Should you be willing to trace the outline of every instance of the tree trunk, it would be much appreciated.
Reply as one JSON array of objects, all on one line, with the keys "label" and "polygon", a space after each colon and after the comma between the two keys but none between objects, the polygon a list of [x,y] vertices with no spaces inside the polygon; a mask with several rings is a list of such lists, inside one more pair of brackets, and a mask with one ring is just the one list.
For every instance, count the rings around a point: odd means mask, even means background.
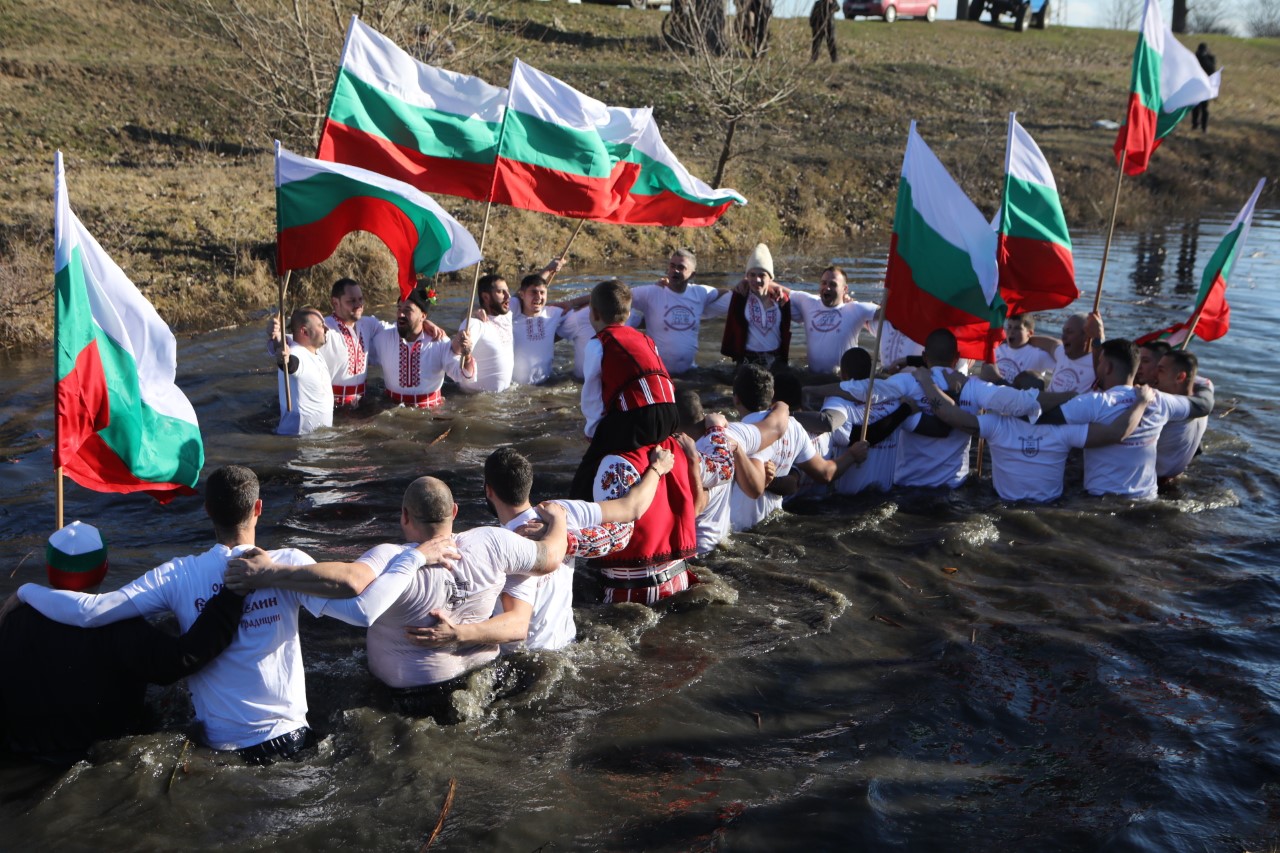
[{"label": "tree trunk", "polygon": [[712,184],[714,188],[722,187],[725,168],[731,156],[731,147],[739,119],[735,118],[728,121],[726,127],[726,134]]},{"label": "tree trunk", "polygon": [[1187,33],[1188,5],[1187,0],[1173,0],[1172,19],[1171,28],[1174,33],[1183,34]]}]

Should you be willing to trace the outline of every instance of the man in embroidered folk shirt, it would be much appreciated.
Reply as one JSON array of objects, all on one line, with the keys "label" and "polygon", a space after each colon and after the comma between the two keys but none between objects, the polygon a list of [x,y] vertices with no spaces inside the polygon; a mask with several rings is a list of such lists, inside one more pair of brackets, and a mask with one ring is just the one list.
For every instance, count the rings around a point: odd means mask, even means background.
[{"label": "man in embroidered folk shirt", "polygon": [[[283,345],[278,356],[278,393],[281,418],[276,433],[282,435],[305,435],[321,427],[332,426],[334,405],[329,379],[329,371],[320,353],[325,344],[326,327],[318,310],[311,308],[299,308],[290,316],[289,329],[294,341],[294,346]],[[285,391],[286,380],[289,387],[289,397]]]},{"label": "man in embroidered folk shirt", "polygon": [[691,250],[681,248],[672,253],[668,262],[667,274],[654,284],[632,288],[633,307],[644,319],[646,332],[653,340],[670,375],[684,374],[695,366],[701,321],[706,316],[723,316],[728,309],[730,294],[727,289],[692,283],[692,278],[696,270],[696,257]]},{"label": "man in embroidered folk shirt", "polygon": [[563,262],[557,259],[540,272],[527,275],[521,280],[512,320],[514,357],[513,382],[526,385],[541,384],[552,376],[555,341],[563,324],[571,317],[574,310],[588,304],[589,295],[554,304],[547,304],[549,277],[562,268]]},{"label": "man in embroidered folk shirt", "polygon": [[440,390],[446,375],[459,382],[468,375],[474,375],[475,365],[470,355],[470,342],[466,333],[461,333],[452,340],[433,341],[425,330],[427,312],[430,306],[426,290],[420,286],[398,305],[396,327],[381,331],[374,340],[373,351],[375,359],[382,369],[386,396],[394,402],[413,408],[435,408],[443,403]]},{"label": "man in embroidered folk shirt", "polygon": [[464,322],[462,329],[468,336],[475,360],[475,371],[459,381],[459,386],[467,393],[498,393],[511,386],[514,368],[514,337],[509,288],[505,278],[496,274],[487,274],[477,281],[477,296],[479,304],[474,316]]},{"label": "man in embroidered folk shirt", "polygon": [[757,245],[748,259],[745,278],[733,295],[729,307],[722,342],[721,353],[739,363],[758,363],[766,366],[786,364],[789,356],[791,309],[785,292],[775,285],[771,253],[766,245],[762,243]]}]

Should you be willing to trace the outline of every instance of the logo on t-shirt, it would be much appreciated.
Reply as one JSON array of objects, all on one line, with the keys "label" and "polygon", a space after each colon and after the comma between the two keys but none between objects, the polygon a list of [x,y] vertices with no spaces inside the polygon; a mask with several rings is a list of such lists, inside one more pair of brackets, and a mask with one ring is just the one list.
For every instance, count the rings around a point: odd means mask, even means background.
[{"label": "logo on t-shirt", "polygon": [[1018,364],[1011,358],[1006,357],[997,359],[997,369],[1001,377],[1008,381],[1012,381],[1016,377],[1019,372]]},{"label": "logo on t-shirt", "polygon": [[1080,380],[1080,373],[1077,368],[1068,366],[1058,369],[1055,373],[1051,384],[1054,391],[1077,390]]},{"label": "logo on t-shirt", "polygon": [[471,585],[469,581],[465,579],[452,578],[446,582],[448,593],[447,605],[449,610],[456,610],[466,601],[471,591]]},{"label": "logo on t-shirt", "polygon": [[815,332],[826,332],[837,331],[841,325],[840,313],[838,309],[825,309],[814,314],[812,318],[812,327]]},{"label": "logo on t-shirt", "polygon": [[1041,437],[1037,436],[1025,437],[1020,437],[1021,449],[1022,455],[1028,458],[1034,458],[1039,454],[1040,450]]},{"label": "logo on t-shirt", "polygon": [[668,307],[665,312],[664,323],[669,330],[676,331],[688,331],[696,328],[698,318],[691,309],[683,305],[674,305]]}]

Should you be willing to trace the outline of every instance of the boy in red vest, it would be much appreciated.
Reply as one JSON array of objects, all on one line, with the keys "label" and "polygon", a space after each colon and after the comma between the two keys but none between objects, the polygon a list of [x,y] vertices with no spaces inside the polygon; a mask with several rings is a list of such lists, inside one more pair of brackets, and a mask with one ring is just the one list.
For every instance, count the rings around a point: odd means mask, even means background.
[{"label": "boy in red vest", "polygon": [[679,419],[672,382],[651,338],[624,324],[631,310],[630,287],[615,279],[598,284],[591,293],[591,322],[598,333],[585,348],[582,406],[586,421],[585,433],[592,441],[575,476],[570,496],[583,500],[611,500],[625,495],[648,467],[649,448],[659,444],[677,456],[674,470],[663,479],[648,511],[637,521],[629,546],[592,563],[603,575],[606,603],[625,601],[652,603],[687,588],[692,581],[683,561],[695,553],[697,502],[704,499],[699,478],[691,476],[690,467],[696,451],[686,452],[676,435]]}]

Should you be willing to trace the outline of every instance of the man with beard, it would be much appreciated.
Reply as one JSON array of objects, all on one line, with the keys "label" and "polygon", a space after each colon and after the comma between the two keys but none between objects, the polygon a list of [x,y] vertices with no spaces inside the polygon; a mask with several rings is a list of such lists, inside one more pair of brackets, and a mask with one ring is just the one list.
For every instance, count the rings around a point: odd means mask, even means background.
[{"label": "man with beard", "polygon": [[474,317],[464,322],[462,329],[469,337],[475,364],[475,372],[459,380],[459,386],[468,393],[490,392],[497,393],[506,390],[512,383],[514,367],[514,343],[513,318],[510,309],[510,292],[506,279],[496,273],[483,276],[477,281],[477,295],[479,306]]},{"label": "man with beard", "polygon": [[816,373],[830,374],[837,371],[843,353],[856,346],[859,334],[865,328],[869,331],[878,306],[872,303],[853,301],[849,299],[846,274],[841,267],[832,265],[821,273],[818,298],[807,292],[778,287],[790,294],[791,303],[805,328],[809,368]]},{"label": "man with beard", "polygon": [[696,270],[696,258],[691,249],[681,248],[672,253],[668,263],[667,274],[652,285],[643,285],[631,289],[634,310],[643,315],[647,334],[653,339],[670,376],[685,373],[695,366],[701,321],[704,316],[723,316],[727,310],[729,301],[727,289],[692,283],[692,278]]},{"label": "man with beard", "polygon": [[[281,435],[305,435],[321,427],[332,426],[334,409],[328,369],[320,353],[326,342],[326,327],[318,310],[311,308],[299,308],[290,316],[289,330],[294,342],[293,347],[284,344],[276,360],[279,368],[278,388],[280,419],[276,432]],[[286,397],[285,382],[288,382],[289,398]]]},{"label": "man with beard", "polygon": [[1166,341],[1154,340],[1139,344],[1139,355],[1138,370],[1135,380],[1135,385],[1147,385],[1158,388],[1159,367],[1163,357],[1171,351],[1171,347]]},{"label": "man with beard", "polygon": [[380,332],[374,340],[373,352],[382,369],[386,396],[395,402],[410,408],[434,408],[444,403],[439,391],[446,375],[461,383],[466,376],[475,374],[476,366],[470,354],[470,342],[466,333],[461,333],[453,340],[432,341],[424,328],[430,303],[427,291],[420,286],[398,305],[396,327]]}]

